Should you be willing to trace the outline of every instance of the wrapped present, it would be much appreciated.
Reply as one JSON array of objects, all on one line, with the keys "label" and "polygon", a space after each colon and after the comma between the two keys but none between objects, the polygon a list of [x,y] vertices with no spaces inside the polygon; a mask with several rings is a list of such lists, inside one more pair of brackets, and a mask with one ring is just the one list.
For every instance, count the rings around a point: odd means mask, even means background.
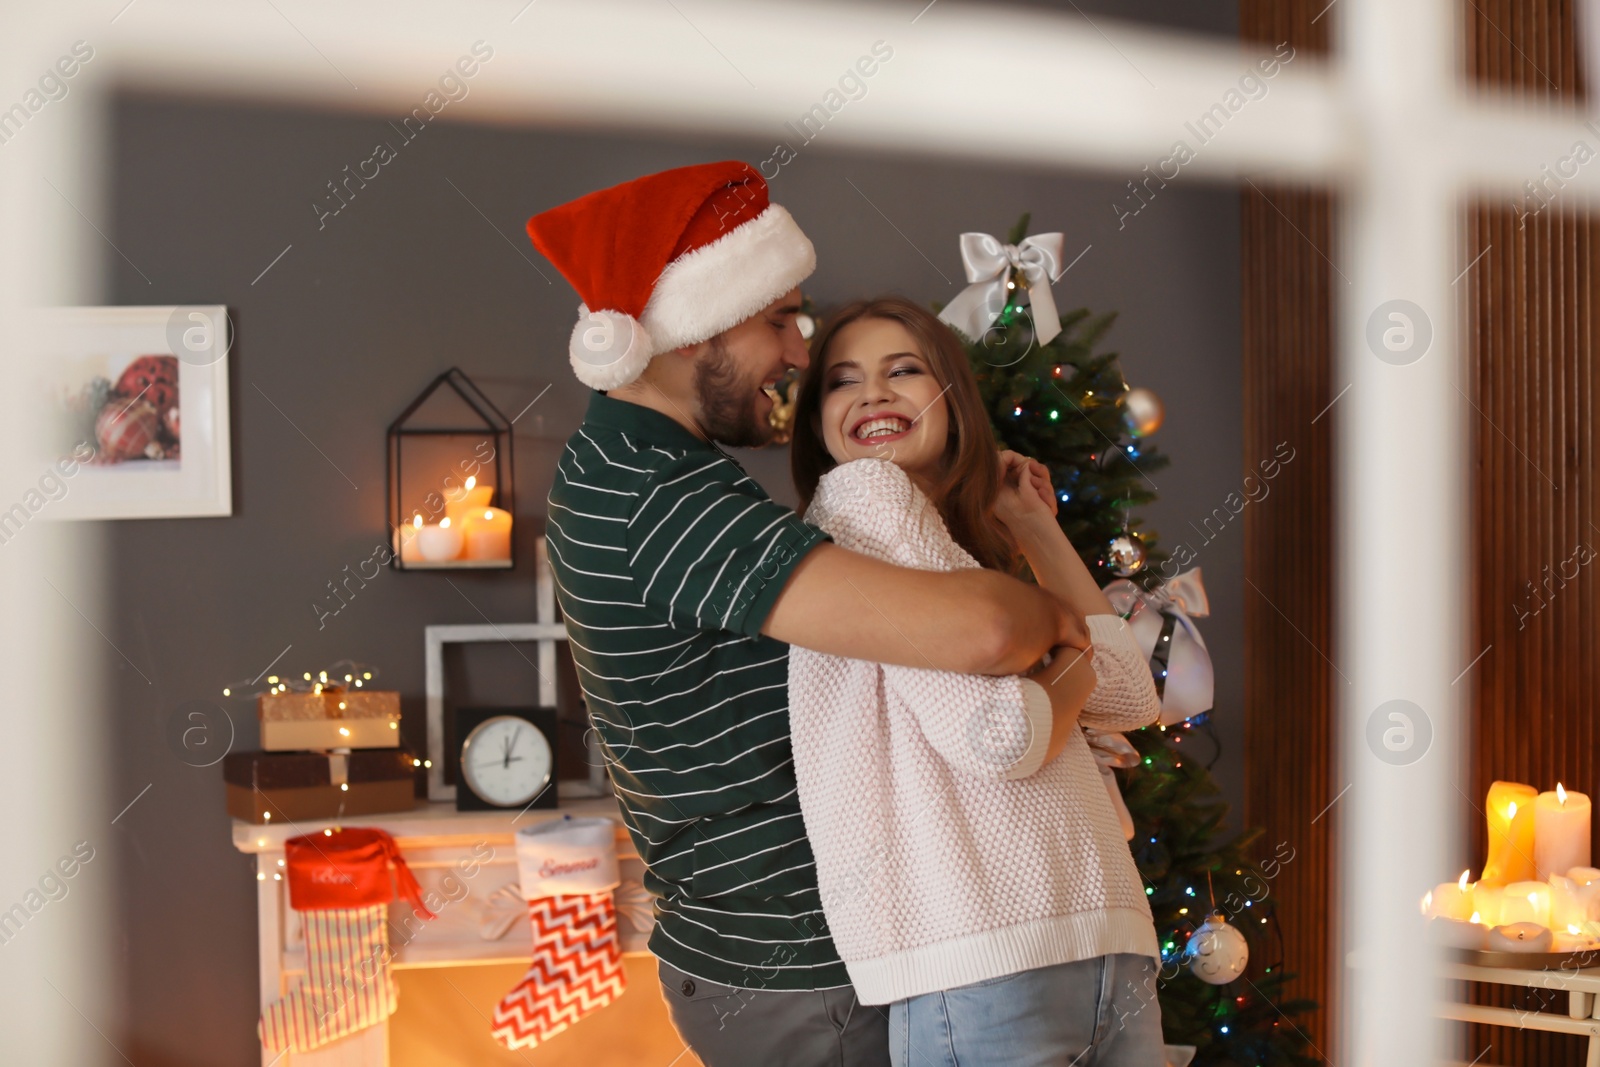
[{"label": "wrapped present", "polygon": [[232,752],[223,759],[223,770],[229,815],[256,824],[331,818],[410,810],[414,805],[416,781],[412,755],[401,749],[338,753],[290,752]]},{"label": "wrapped present", "polygon": [[397,748],[400,743],[400,704],[398,692],[349,689],[329,684],[314,691],[290,691],[260,694],[258,704],[262,748],[268,751],[353,748]]},{"label": "wrapped present", "polygon": [[1161,724],[1172,725],[1212,710],[1214,693],[1213,665],[1204,641],[1191,618],[1209,615],[1208,602],[1201,578],[1201,568],[1195,567],[1160,584],[1153,592],[1146,592],[1127,579],[1110,582],[1103,591],[1115,610],[1126,618],[1149,662],[1162,705]]}]

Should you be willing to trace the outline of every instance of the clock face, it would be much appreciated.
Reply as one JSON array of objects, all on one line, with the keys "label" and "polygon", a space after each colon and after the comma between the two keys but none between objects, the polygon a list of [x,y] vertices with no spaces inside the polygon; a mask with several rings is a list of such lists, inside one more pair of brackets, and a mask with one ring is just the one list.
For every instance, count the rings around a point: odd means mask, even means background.
[{"label": "clock face", "polygon": [[472,730],[463,743],[460,761],[462,776],[468,787],[483,800],[500,807],[516,807],[531,803],[550,783],[553,763],[550,746],[541,730],[525,719],[510,714],[488,718]]}]

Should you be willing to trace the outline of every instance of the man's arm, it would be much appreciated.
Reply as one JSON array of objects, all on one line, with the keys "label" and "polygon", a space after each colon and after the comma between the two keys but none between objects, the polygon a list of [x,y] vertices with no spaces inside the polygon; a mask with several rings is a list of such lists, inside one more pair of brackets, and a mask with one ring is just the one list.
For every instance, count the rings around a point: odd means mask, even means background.
[{"label": "man's arm", "polygon": [[1030,669],[1054,645],[1085,647],[1090,643],[1083,619],[1047,592],[995,571],[978,569],[938,572],[899,567],[825,542],[814,546],[795,566],[760,630],[777,640],[829,654],[904,666],[993,675],[1018,674]]}]

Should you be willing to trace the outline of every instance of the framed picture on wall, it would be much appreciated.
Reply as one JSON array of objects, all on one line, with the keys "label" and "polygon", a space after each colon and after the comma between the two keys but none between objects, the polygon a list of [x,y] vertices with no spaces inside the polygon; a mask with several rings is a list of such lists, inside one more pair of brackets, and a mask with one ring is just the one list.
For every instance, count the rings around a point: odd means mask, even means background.
[{"label": "framed picture on wall", "polygon": [[220,516],[231,515],[231,471],[228,360],[231,332],[226,307],[219,305],[54,308],[41,311],[32,360],[24,371],[27,392],[43,406],[41,458],[54,464],[65,490],[39,509],[56,519],[109,519]]}]

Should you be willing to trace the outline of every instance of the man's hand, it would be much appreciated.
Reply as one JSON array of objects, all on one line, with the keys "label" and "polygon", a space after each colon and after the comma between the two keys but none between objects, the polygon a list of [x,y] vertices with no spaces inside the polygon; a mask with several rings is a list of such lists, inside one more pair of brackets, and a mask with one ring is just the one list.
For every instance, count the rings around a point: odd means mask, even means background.
[{"label": "man's hand", "polygon": [[[1052,644],[1074,650],[1087,650],[1092,643],[1088,632],[1085,616],[1075,609],[1062,598],[1051,592],[1051,598],[1057,609],[1058,616],[1056,634]],[[1053,657],[1061,650],[1059,647],[1051,652]]]},{"label": "man's hand", "polygon": [[1027,675],[1028,679],[1042,686],[1049,696],[1052,710],[1051,734],[1043,764],[1051,762],[1063,751],[1073,730],[1077,729],[1079,714],[1098,683],[1091,655],[1078,647],[1057,647],[1051,650],[1050,662]]}]

